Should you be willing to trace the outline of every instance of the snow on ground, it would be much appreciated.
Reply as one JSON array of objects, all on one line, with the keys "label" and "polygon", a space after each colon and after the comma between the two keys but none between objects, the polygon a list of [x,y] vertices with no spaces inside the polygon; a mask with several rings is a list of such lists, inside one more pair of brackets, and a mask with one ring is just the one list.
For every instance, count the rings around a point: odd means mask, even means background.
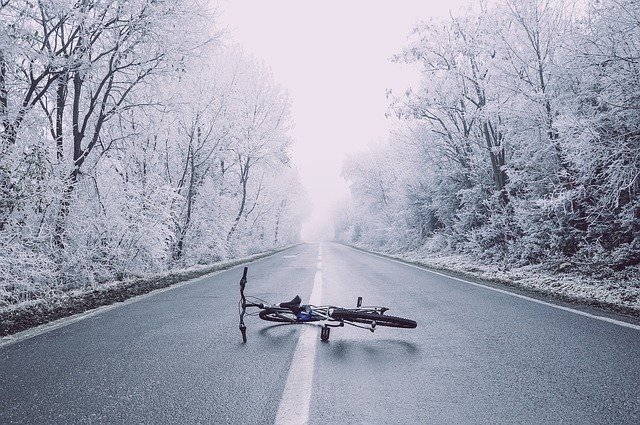
[{"label": "snow on ground", "polygon": [[48,293],[46,298],[29,301],[0,308],[0,337],[2,337],[65,317],[81,313],[99,307],[112,304],[118,302],[159,289],[164,288],[220,270],[224,270],[235,266],[269,256],[288,248],[288,247],[258,254],[243,258],[225,261],[208,265],[196,266],[122,281],[105,283],[84,289],[64,292],[60,291]]},{"label": "snow on ground", "polygon": [[450,253],[436,253],[429,251],[414,251],[410,252],[389,254],[381,251],[376,253],[433,269],[451,272],[472,278],[478,279],[535,292],[569,301],[598,306],[635,316],[640,316],[640,275],[634,279],[622,278],[614,275],[607,278],[597,278],[573,272],[553,272],[547,269],[542,265],[533,265],[512,268],[502,267],[495,264],[484,264],[467,256]]}]

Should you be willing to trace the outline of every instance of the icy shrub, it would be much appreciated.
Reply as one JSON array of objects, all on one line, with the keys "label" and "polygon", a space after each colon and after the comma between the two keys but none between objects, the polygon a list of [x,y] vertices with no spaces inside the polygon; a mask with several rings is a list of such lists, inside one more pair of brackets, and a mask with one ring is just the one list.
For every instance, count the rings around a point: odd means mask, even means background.
[{"label": "icy shrub", "polygon": [[56,264],[45,254],[18,240],[9,241],[6,237],[1,237],[0,243],[4,248],[0,252],[0,307],[43,298],[48,294],[59,291],[59,278]]}]

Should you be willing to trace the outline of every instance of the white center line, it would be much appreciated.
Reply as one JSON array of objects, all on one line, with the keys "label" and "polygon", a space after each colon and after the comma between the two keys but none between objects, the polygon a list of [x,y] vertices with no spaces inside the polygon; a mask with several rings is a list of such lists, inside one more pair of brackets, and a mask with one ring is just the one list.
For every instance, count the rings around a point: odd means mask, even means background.
[{"label": "white center line", "polygon": [[[318,338],[317,327],[313,326],[305,326],[300,336],[295,350],[282,398],[279,405],[275,421],[275,425],[302,424],[308,424],[311,398],[316,346]],[[320,249],[312,291],[310,297],[309,304],[319,305],[322,297],[322,272],[321,249]]]}]

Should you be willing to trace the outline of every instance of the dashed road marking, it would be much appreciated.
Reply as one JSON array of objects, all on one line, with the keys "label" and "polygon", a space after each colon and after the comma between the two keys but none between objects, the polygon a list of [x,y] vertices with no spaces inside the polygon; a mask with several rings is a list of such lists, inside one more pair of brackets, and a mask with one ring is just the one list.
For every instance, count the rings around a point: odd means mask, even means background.
[{"label": "dashed road marking", "polygon": [[[278,409],[275,421],[275,425],[308,424],[311,398],[316,348],[318,336],[316,326],[305,326],[299,338],[293,357],[283,393]],[[322,249],[320,248],[312,291],[310,297],[309,304],[319,305],[322,297]]]}]

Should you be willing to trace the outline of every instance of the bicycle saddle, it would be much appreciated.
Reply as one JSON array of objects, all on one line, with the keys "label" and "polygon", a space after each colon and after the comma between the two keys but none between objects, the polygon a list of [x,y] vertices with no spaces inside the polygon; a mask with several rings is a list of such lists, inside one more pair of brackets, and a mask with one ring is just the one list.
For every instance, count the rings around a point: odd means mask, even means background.
[{"label": "bicycle saddle", "polygon": [[280,303],[280,307],[290,309],[293,313],[297,315],[300,310],[301,299],[299,295],[296,295],[294,299],[289,302]]}]

